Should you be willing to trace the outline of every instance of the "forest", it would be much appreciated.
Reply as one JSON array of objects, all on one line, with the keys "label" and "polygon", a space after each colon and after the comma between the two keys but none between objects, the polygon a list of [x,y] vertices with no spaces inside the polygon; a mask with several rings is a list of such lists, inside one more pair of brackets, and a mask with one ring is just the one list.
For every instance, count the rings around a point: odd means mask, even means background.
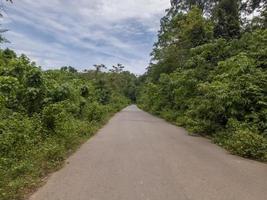
[{"label": "forest", "polygon": [[152,59],[147,71],[139,80],[138,87],[138,103],[141,108],[189,130],[191,134],[204,136],[212,139],[216,143],[222,146],[234,154],[253,159],[267,161],[267,29],[267,5],[266,1],[251,0],[247,1],[231,0],[217,0],[198,1],[172,0],[172,6],[167,12],[166,16],[162,18],[158,39],[151,54]]},{"label": "forest", "polygon": [[[167,120],[173,124],[186,128],[193,136],[203,136],[209,138],[233,154],[260,161],[267,161],[267,4],[265,0],[171,0],[171,6],[162,19],[158,37],[151,53],[151,61],[145,74],[137,76],[130,72],[124,70],[123,64],[118,64],[109,69],[103,64],[98,64],[87,70],[79,71],[70,66],[64,66],[58,69],[50,70],[44,70],[25,55],[17,55],[14,50],[0,48],[0,200],[22,199],[42,182],[44,177],[62,166],[65,159],[81,145],[97,132],[110,118],[114,114],[130,104],[135,103],[142,109]],[[1,33],[0,43],[6,42]]]},{"label": "forest", "polygon": [[113,66],[109,72],[102,72],[105,67],[104,65],[95,65],[95,70],[90,70],[83,72],[79,72],[69,65],[57,70],[50,70],[44,71],[34,63],[29,60],[25,55],[17,56],[15,52],[8,49],[0,50],[0,178],[0,200],[20,199],[25,192],[25,189],[29,190],[39,184],[42,177],[60,167],[63,163],[64,159],[91,136],[114,114],[129,104],[135,97],[135,88],[136,76],[127,71],[123,71],[124,66],[120,64]]}]

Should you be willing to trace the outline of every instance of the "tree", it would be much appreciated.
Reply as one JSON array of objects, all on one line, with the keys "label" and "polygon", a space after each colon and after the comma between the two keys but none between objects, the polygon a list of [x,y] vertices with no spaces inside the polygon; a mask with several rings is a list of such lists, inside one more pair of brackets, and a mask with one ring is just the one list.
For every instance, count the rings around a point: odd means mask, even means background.
[{"label": "tree", "polygon": [[[266,59],[267,37],[266,24],[267,10],[266,1],[256,0],[243,1],[239,0],[225,0],[213,1],[215,5],[212,9],[212,17],[206,15],[206,11],[202,12],[203,7],[198,3],[208,3],[208,1],[173,0],[171,9],[169,9],[166,15],[161,21],[161,28],[158,35],[158,41],[154,46],[151,63],[145,75],[139,78],[137,101],[140,107],[152,113],[185,127],[191,132],[206,135],[213,137],[215,142],[225,147],[233,153],[243,156],[261,160],[267,160],[267,64]],[[243,18],[250,18],[252,11],[257,11],[259,16],[252,18],[253,28],[246,28],[243,23]]]},{"label": "tree", "polygon": [[239,37],[240,35],[240,28],[241,30],[240,23],[240,13],[239,9],[240,5],[240,1],[238,0],[220,0],[220,1],[215,10],[214,19],[215,17],[215,26],[214,31],[215,37],[220,38],[218,37],[229,38],[227,39],[232,38]]},{"label": "tree", "polygon": [[103,64],[96,64],[94,65],[95,69],[95,79],[99,78],[98,77],[99,72],[100,73],[102,69],[107,69],[107,67]]},{"label": "tree", "polygon": [[66,71],[72,73],[77,73],[78,72],[74,67],[70,66],[65,66],[61,67],[62,72],[63,71]]},{"label": "tree", "polygon": [[153,81],[158,82],[161,73],[165,73],[169,74],[179,68],[183,68],[185,66],[185,62],[190,54],[189,49],[205,43],[213,39],[213,26],[211,20],[207,19],[203,17],[202,12],[199,8],[195,6],[187,13],[180,13],[170,18],[164,18],[161,22],[161,27],[160,31],[158,35],[158,40],[155,44],[152,53],[152,60],[151,64],[148,69],[148,73],[150,77]]},{"label": "tree", "polygon": [[219,0],[171,0],[171,6],[172,6],[170,10],[174,10],[177,12],[187,12],[193,8],[195,6],[202,10],[203,13],[207,15],[209,15],[212,13],[213,9]]},{"label": "tree", "polygon": [[[81,73],[68,66],[64,67],[60,70],[49,70],[43,71],[24,55],[18,56],[12,51],[8,49],[4,50],[0,49],[0,178],[0,200],[12,200],[23,199],[25,192],[23,191],[28,191],[32,184],[24,184],[31,180],[39,182],[36,178],[43,174],[48,170],[60,165],[65,157],[71,149],[75,149],[86,137],[90,137],[99,125],[103,123],[111,114],[116,112],[128,105],[130,101],[123,89],[129,88],[129,94],[131,94],[133,88],[127,87],[130,83],[128,74],[122,73],[99,72],[98,80],[94,78],[95,74],[93,70],[86,73]],[[118,77],[117,83],[124,86],[117,89],[110,86],[110,76]],[[17,170],[22,166],[24,170]],[[16,176],[14,176],[14,168],[16,171]],[[29,164],[31,167],[24,167]]]},{"label": "tree", "polygon": [[112,69],[110,69],[110,72],[117,73],[121,73],[125,67],[121,64],[117,64],[117,66],[112,66]]},{"label": "tree", "polygon": [[101,72],[102,69],[107,69],[107,67],[103,64],[98,64],[100,65],[96,64],[94,65],[96,73]]}]

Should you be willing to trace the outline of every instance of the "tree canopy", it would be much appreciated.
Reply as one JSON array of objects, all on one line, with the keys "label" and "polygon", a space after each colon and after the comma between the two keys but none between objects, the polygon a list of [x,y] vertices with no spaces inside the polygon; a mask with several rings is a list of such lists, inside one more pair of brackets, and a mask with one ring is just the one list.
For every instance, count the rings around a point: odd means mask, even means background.
[{"label": "tree canopy", "polygon": [[113,114],[135,100],[135,86],[136,78],[134,74],[124,70],[124,68],[120,63],[117,70],[110,72],[102,72],[103,65],[95,65],[97,69],[84,72],[80,72],[72,66],[64,66],[60,69],[44,71],[28,58],[24,55],[18,55],[10,49],[0,50],[0,178],[0,200],[21,199],[23,189],[31,188],[31,184],[38,181],[42,177],[50,170],[60,165],[69,152],[75,149],[83,141],[93,135],[98,128],[103,123]]},{"label": "tree canopy", "polygon": [[[137,100],[140,107],[186,128],[191,132],[210,136],[219,144],[236,154],[255,159],[267,160],[267,58],[266,1],[240,1],[236,0],[196,1],[174,0],[171,7],[161,21],[161,27],[158,35],[158,39],[151,54],[152,58],[146,74],[139,78]],[[257,10],[258,14],[244,24],[244,18],[249,18],[251,13]]]}]

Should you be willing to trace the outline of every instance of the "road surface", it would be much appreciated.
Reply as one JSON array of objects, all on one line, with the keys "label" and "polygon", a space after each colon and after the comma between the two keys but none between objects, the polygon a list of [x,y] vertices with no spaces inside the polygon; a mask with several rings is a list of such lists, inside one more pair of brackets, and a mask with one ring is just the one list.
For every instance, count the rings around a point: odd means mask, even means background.
[{"label": "road surface", "polygon": [[135,106],[131,106],[114,116],[108,124],[94,137],[86,143],[72,156],[68,159],[65,167],[51,176],[45,185],[32,195],[31,200],[267,200],[267,165],[228,154],[228,153],[208,140],[203,138],[189,136],[184,129],[177,127],[140,110]]}]

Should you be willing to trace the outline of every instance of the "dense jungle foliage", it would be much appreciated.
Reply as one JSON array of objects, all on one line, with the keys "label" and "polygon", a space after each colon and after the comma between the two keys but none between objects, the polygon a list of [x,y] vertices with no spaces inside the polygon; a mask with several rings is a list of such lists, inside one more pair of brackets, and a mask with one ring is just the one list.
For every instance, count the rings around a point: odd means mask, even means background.
[{"label": "dense jungle foliage", "polygon": [[32,188],[39,183],[41,177],[60,166],[67,155],[77,148],[81,143],[87,139],[114,113],[118,111],[130,103],[135,97],[135,88],[136,76],[123,70],[123,65],[114,66],[110,72],[100,72],[104,65],[95,65],[96,70],[92,70],[80,73],[71,67],[63,67],[59,70],[53,70],[43,71],[28,59],[25,55],[18,56],[12,51],[8,49],[4,50],[0,50],[0,200],[20,199],[25,190]]},{"label": "dense jungle foliage", "polygon": [[158,40],[154,46],[151,63],[146,74],[139,78],[138,101],[139,106],[148,111],[186,128],[193,133],[212,137],[216,143],[223,146],[231,152],[249,158],[267,161],[267,28],[267,1],[210,0],[200,1],[173,0],[171,8],[167,11],[167,15],[161,20],[161,28],[158,35]]},{"label": "dense jungle foliage", "polygon": [[[130,103],[136,101],[136,87],[138,105],[145,110],[162,117],[178,125],[186,127],[190,132],[211,137],[217,143],[235,154],[267,162],[267,6],[265,0],[171,0],[172,5],[161,21],[161,28],[158,35],[158,40],[153,47],[151,63],[146,73],[138,79],[120,64],[107,71],[105,65],[95,65],[95,70],[88,70],[80,73],[74,67],[66,66],[56,70],[50,70],[44,71],[24,55],[17,55],[14,51],[7,49],[0,49],[0,200],[21,199],[29,191],[37,185],[46,174],[61,166],[65,158],[87,139],[115,113]],[[0,36],[0,42],[5,41],[4,37]]]}]

